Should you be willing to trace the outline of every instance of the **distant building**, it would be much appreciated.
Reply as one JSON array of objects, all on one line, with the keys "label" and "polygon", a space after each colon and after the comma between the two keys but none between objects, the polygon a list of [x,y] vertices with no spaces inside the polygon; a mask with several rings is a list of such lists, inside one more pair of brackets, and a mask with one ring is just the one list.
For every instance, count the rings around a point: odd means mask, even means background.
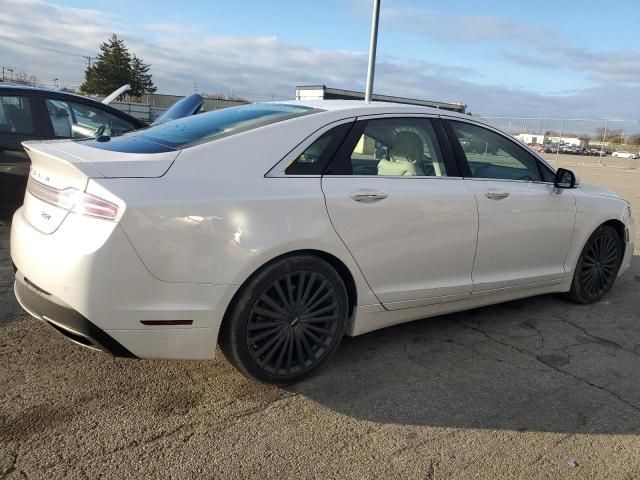
[{"label": "distant building", "polygon": [[[296,100],[364,100],[365,96],[363,92],[332,88],[322,85],[296,86]],[[463,103],[451,102],[452,103],[384,95],[372,94],[372,100],[375,101],[407,104],[424,106],[462,113],[466,113],[466,105]]]},{"label": "distant building", "polygon": [[533,134],[522,133],[514,136],[522,142],[528,145],[543,145],[545,142],[545,135]]},{"label": "distant building", "polygon": [[589,144],[587,140],[582,140],[578,138],[574,137],[568,137],[550,136],[546,138],[549,143],[556,144],[560,143],[565,145],[569,145],[581,148]]}]

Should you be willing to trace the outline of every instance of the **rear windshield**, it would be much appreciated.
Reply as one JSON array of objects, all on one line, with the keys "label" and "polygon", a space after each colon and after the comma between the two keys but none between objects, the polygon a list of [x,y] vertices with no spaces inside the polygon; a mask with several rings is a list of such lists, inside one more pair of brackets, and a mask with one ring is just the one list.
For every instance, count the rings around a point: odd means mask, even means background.
[{"label": "rear windshield", "polygon": [[182,149],[221,137],[320,111],[320,110],[305,106],[270,103],[262,103],[226,108],[183,118],[140,130],[104,141],[89,141],[90,146],[107,150],[136,153],[153,153],[165,151]]}]

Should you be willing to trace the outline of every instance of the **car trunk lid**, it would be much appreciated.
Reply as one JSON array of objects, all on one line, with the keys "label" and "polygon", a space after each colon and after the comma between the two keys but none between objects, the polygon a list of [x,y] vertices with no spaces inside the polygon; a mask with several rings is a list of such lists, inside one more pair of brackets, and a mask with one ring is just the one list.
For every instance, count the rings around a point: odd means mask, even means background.
[{"label": "car trunk lid", "polygon": [[148,154],[115,152],[93,148],[78,142],[48,141],[50,142],[24,142],[23,146],[31,161],[29,184],[25,197],[23,213],[28,222],[43,233],[49,234],[55,232],[73,208],[79,192],[84,192],[90,178],[124,178],[135,177],[140,178],[159,177],[164,175],[178,155],[177,151]]}]

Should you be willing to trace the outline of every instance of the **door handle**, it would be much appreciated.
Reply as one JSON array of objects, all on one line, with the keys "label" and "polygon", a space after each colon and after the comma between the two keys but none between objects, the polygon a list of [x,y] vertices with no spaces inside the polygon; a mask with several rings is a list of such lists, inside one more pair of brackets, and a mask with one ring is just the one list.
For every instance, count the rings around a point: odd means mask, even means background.
[{"label": "door handle", "polygon": [[389,195],[383,192],[361,192],[357,193],[354,193],[349,196],[355,201],[362,202],[371,202],[386,199]]},{"label": "door handle", "polygon": [[510,196],[510,193],[502,191],[485,191],[485,196],[489,199],[497,200],[506,198]]}]

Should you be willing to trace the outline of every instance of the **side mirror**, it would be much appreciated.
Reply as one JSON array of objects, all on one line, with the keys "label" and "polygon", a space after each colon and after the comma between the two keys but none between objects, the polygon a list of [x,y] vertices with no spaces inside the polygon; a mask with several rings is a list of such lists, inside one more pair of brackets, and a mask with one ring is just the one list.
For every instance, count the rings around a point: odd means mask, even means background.
[{"label": "side mirror", "polygon": [[567,169],[559,168],[556,173],[554,181],[554,185],[556,188],[567,189],[574,188],[576,185],[576,176],[572,171]]}]

